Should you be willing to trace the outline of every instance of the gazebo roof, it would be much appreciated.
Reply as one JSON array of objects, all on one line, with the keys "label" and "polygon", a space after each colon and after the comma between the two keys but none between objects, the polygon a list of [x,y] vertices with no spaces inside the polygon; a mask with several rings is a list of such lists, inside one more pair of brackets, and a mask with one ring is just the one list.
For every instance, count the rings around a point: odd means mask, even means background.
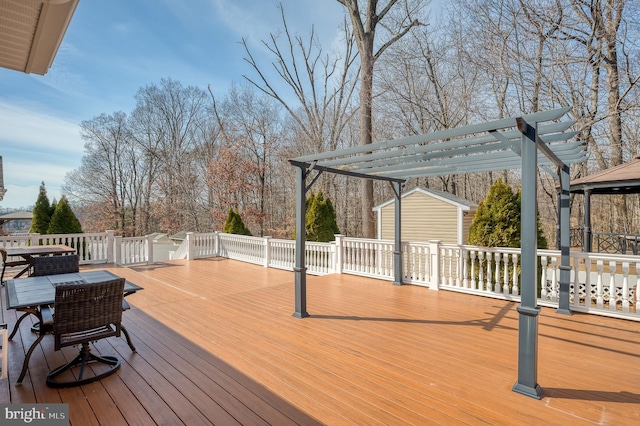
[{"label": "gazebo roof", "polygon": [[593,194],[627,194],[640,193],[640,155],[636,155],[632,161],[572,181],[570,189],[571,193],[584,193],[585,190],[589,190]]},{"label": "gazebo roof", "polygon": [[33,213],[29,211],[16,211],[0,215],[0,225],[10,221],[17,220],[32,220]]}]

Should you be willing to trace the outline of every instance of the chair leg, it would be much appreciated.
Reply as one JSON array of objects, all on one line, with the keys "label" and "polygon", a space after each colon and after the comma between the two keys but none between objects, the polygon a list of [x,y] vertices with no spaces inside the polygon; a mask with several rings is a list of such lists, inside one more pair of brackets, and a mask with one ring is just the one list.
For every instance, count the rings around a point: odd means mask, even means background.
[{"label": "chair leg", "polygon": [[132,342],[129,334],[124,325],[121,325],[121,330],[124,335],[129,346],[132,351],[132,352],[136,352],[136,349]]},{"label": "chair leg", "polygon": [[38,336],[38,337],[31,346],[28,351],[25,357],[23,364],[22,370],[19,377],[18,376],[17,384],[21,384],[26,374],[26,372],[28,368],[28,364],[31,356],[35,348],[41,341],[44,338],[45,334],[42,334]]},{"label": "chair leg", "polygon": [[[46,380],[47,386],[55,388],[62,388],[79,386],[99,380],[108,376],[116,372],[120,367],[121,362],[119,358],[107,355],[103,356],[96,355],[90,352],[90,348],[88,343],[83,343],[79,354],[71,361],[55,369],[48,374]],[[112,366],[108,370],[99,375],[83,378],[84,369],[86,365],[92,363],[103,363]],[[57,376],[70,369],[79,365],[80,369],[76,380],[62,382],[58,382],[54,380]]]}]

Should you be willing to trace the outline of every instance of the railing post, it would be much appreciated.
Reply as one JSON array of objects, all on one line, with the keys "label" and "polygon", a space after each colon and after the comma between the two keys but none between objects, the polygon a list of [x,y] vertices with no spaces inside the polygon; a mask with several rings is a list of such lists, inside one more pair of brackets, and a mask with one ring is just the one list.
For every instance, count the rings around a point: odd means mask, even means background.
[{"label": "railing post", "polygon": [[153,251],[154,244],[154,239],[152,234],[147,235],[147,251],[148,255],[147,260],[147,264],[153,264],[154,262],[153,257],[154,259],[154,249]]},{"label": "railing post", "polygon": [[342,274],[343,254],[343,248],[342,250],[344,234],[334,234],[335,239],[334,250],[334,259],[333,257],[334,265],[334,273]]},{"label": "railing post", "polygon": [[115,236],[113,239],[113,246],[114,250],[112,251],[114,257],[111,262],[119,265],[123,265],[122,256],[122,236]]},{"label": "railing post", "polygon": [[429,247],[430,260],[429,288],[432,290],[439,290],[440,270],[441,261],[440,256],[440,250],[441,240],[429,240]]},{"label": "railing post", "polygon": [[196,256],[195,249],[195,241],[193,232],[187,232],[186,234],[187,248],[187,254],[186,259],[189,260],[194,260]]},{"label": "railing post", "polygon": [[114,263],[114,249],[115,245],[114,236],[115,235],[113,230],[107,230],[106,233],[106,245],[107,263]]},{"label": "railing post", "polygon": [[220,250],[220,232],[218,231],[214,231],[214,256],[219,256],[221,255]]},{"label": "railing post", "polygon": [[271,241],[272,237],[270,236],[265,236],[264,238],[263,236],[264,242],[265,251],[264,260],[264,267],[269,267],[271,259]]},{"label": "railing post", "polygon": [[37,246],[39,245],[40,233],[32,233],[34,234],[30,234],[30,245],[33,246]]}]

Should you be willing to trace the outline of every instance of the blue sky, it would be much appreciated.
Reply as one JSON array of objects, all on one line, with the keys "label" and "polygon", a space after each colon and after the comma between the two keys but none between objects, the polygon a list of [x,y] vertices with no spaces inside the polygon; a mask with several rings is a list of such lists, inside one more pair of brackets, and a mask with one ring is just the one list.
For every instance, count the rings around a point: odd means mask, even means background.
[{"label": "blue sky", "polygon": [[0,204],[2,208],[29,207],[35,203],[40,183],[44,180],[50,200],[61,198],[60,188],[67,173],[79,167],[85,146],[79,134],[79,124],[102,113],[110,114],[117,111],[131,112],[134,106],[134,96],[138,89],[166,77],[205,89],[210,84],[216,95],[226,94],[232,82],[243,83],[242,74],[254,75],[244,59],[244,50],[240,43],[242,38],[248,39],[254,54],[261,63],[269,63],[260,41],[281,28],[281,21],[277,5],[282,2],[291,31],[307,37],[313,24],[326,51],[340,38],[339,29],[343,13],[342,6],[335,0],[81,0],[52,66],[45,76],[35,75],[0,69],[0,154],[3,158],[5,188],[9,190]]}]

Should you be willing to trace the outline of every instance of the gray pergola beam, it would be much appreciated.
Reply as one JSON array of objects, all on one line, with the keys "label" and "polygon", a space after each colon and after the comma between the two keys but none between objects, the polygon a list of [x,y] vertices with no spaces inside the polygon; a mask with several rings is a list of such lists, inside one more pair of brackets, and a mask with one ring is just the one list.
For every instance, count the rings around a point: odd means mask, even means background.
[{"label": "gray pergola beam", "polygon": [[[451,158],[438,157],[428,161],[424,161],[367,168],[356,166],[346,170],[342,168],[333,169],[351,173],[360,173],[369,177],[385,176],[400,179],[411,177],[425,176],[424,172],[433,170],[430,175],[435,175],[439,173],[452,174],[458,174],[452,167],[462,168],[468,172],[516,168],[520,168],[520,157],[512,152],[503,150],[479,155],[472,154]],[[558,156],[567,164],[585,161],[585,146],[581,144],[562,144],[567,146],[562,148],[562,153]],[[539,155],[540,165],[555,166],[555,162],[548,159],[543,155]],[[479,165],[475,169],[474,165]]]},{"label": "gray pergola beam", "polygon": [[[355,156],[347,150],[338,150],[329,152],[334,154],[333,159],[311,158],[322,155],[315,155],[296,158],[295,161],[306,162],[325,160],[319,163],[326,167],[338,168],[337,166],[346,165],[353,166],[355,157],[358,163],[371,163],[376,164],[376,160],[384,160],[380,164],[393,164],[390,162],[404,162],[413,155],[422,154],[431,154],[424,157],[415,157],[415,159],[426,159],[435,157],[451,150],[459,148],[484,146],[488,143],[499,140],[503,141],[508,140],[512,143],[519,143],[520,133],[517,129],[500,133],[498,130],[491,130],[488,135],[484,135],[461,139],[443,141],[437,144],[404,146],[399,146],[392,150],[386,149]],[[561,133],[576,122],[571,121],[555,123],[540,127],[548,131],[539,135],[544,142],[549,143],[566,140],[574,136],[578,132],[566,133]],[[375,151],[376,147],[372,146],[371,151]],[[500,134],[500,140],[496,135]]]},{"label": "gray pergola beam", "polygon": [[[315,160],[319,161],[325,159],[334,158],[343,155],[349,156],[359,154],[364,154],[375,151],[379,149],[390,149],[405,145],[422,144],[439,140],[446,140],[476,133],[484,133],[498,129],[511,128],[516,126],[513,118],[507,118],[494,121],[434,132],[424,135],[417,135],[355,147],[298,157],[293,160],[300,162],[310,162]],[[556,120],[560,118],[570,110],[570,106],[562,108],[530,114],[522,117],[529,122],[539,122]]]},{"label": "gray pergola beam", "polygon": [[[409,177],[415,178],[429,176],[441,176],[464,173],[481,172],[500,170],[516,169],[520,167],[519,157],[484,156],[476,162],[463,162],[446,166],[447,165],[416,167],[400,172],[389,173],[389,175],[398,178],[405,179]],[[566,164],[571,164],[586,161],[586,152],[579,152],[567,158],[563,158]],[[541,155],[539,166],[554,166],[554,163],[550,161]]]},{"label": "gray pergola beam", "polygon": [[[393,156],[391,152],[384,151],[379,153],[388,156],[385,160],[364,161],[362,156],[342,159],[340,163],[334,161],[318,162],[316,167],[322,167],[349,172],[367,173],[375,175],[397,170],[409,170],[413,167],[421,167],[424,163],[437,164],[441,161],[448,163],[463,161],[473,162],[478,160],[472,155],[482,153],[485,158],[490,160],[489,156],[496,155],[500,158],[512,157],[517,162],[520,158],[517,147],[513,152],[511,145],[511,140],[504,139],[499,133],[495,133],[488,142],[482,145],[466,146],[458,145],[455,149],[435,151],[432,147],[431,152],[412,155]],[[541,149],[555,157],[576,154],[582,151],[586,148],[582,142],[566,143],[556,143],[575,136],[575,132],[563,134],[554,134],[539,138],[541,142]],[[406,148],[399,151],[406,152]],[[348,159],[349,163],[345,164]]]}]

